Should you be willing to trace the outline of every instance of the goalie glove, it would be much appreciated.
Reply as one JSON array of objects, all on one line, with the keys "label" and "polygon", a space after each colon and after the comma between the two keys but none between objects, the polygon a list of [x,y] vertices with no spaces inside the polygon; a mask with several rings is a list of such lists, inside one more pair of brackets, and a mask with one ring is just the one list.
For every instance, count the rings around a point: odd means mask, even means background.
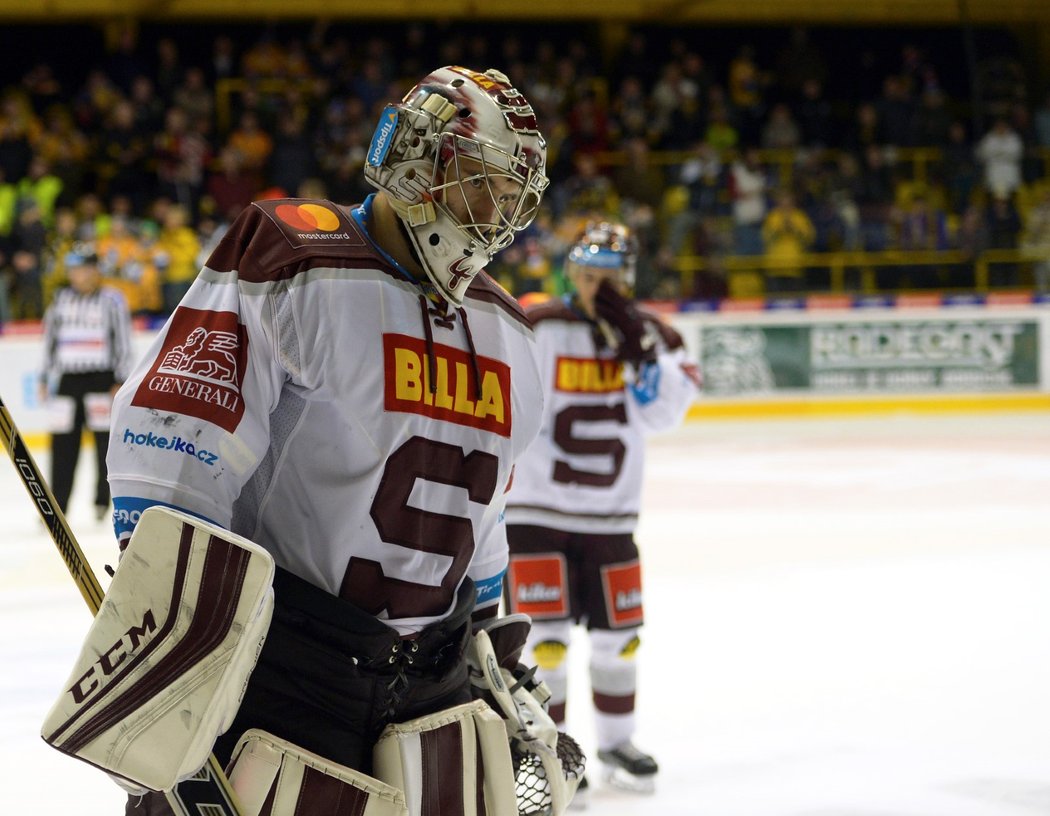
[{"label": "goalie glove", "polygon": [[515,772],[515,785],[519,814],[548,813],[559,816],[565,812],[583,775],[585,760],[581,749],[571,737],[559,731],[545,708],[551,694],[545,684],[535,679],[535,667],[529,669],[519,662],[531,623],[527,615],[515,614],[485,622],[475,633],[468,645],[467,657],[474,698],[482,699],[502,717],[510,743]]},{"label": "goalie glove", "polygon": [[638,369],[645,363],[654,361],[656,357],[656,339],[648,330],[634,302],[624,296],[606,280],[599,287],[595,296],[595,311],[598,317],[599,327],[606,339],[615,350],[617,359]]}]

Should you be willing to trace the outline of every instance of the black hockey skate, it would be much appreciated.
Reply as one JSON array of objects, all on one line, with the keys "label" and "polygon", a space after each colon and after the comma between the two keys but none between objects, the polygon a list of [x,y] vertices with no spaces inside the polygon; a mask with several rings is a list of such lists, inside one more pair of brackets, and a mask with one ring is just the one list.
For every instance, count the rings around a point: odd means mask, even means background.
[{"label": "black hockey skate", "polygon": [[614,787],[641,793],[652,793],[655,789],[655,778],[658,771],[658,766],[654,758],[638,749],[630,740],[608,751],[598,750],[598,757],[603,765],[603,778]]}]

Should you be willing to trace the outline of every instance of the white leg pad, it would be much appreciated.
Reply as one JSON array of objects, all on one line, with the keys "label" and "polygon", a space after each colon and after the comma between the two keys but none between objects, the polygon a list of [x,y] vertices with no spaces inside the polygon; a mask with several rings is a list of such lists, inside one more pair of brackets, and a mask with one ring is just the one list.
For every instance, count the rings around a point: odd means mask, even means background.
[{"label": "white leg pad", "polygon": [[385,728],[374,750],[374,771],[381,780],[405,791],[410,816],[420,816],[424,813],[439,813],[451,816],[517,816],[513,769],[508,739],[502,718],[481,700],[468,703],[400,724],[391,724]]},{"label": "white leg pad", "polygon": [[307,814],[330,816],[407,816],[405,797],[401,790],[355,770],[330,761],[261,730],[252,729],[243,735],[235,750],[228,776],[240,802],[242,816],[303,816]]},{"label": "white leg pad", "polygon": [[142,515],[62,693],[43,723],[42,737],[55,748],[105,770],[129,790],[168,790],[200,769],[207,761],[216,737],[230,727],[265,638],[273,608],[273,559],[263,548],[224,529],[168,508],[150,507]]}]

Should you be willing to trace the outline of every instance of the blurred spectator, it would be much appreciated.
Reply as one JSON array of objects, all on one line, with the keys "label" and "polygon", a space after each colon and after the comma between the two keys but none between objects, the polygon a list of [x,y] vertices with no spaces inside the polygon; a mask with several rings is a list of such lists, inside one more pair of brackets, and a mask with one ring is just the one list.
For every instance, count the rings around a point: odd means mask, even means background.
[{"label": "blurred spectator", "polygon": [[680,168],[677,185],[685,192],[685,206],[672,216],[668,230],[668,248],[673,255],[692,254],[695,250],[694,241],[697,228],[702,227],[717,215],[720,207],[719,195],[724,188],[723,164],[719,152],[706,141],[700,141],[694,147],[693,154]]},{"label": "blurred spectator", "polygon": [[994,197],[1009,197],[1021,186],[1022,180],[1021,164],[1024,150],[1023,142],[1006,118],[998,118],[992,127],[977,144],[975,155],[984,168],[984,186]]},{"label": "blurred spectator", "polygon": [[587,152],[574,155],[574,173],[552,191],[552,200],[555,216],[560,219],[569,215],[578,216],[611,217],[619,212],[619,199],[614,186],[609,178],[600,173],[596,158]]},{"label": "blurred spectator", "polygon": [[899,76],[891,75],[884,79],[882,96],[876,105],[878,111],[881,128],[881,143],[902,147],[912,146],[915,142],[915,108],[908,86]]},{"label": "blurred spectator", "polygon": [[189,120],[206,119],[211,119],[214,111],[214,90],[208,86],[204,69],[192,65],[184,73],[182,82],[176,87],[173,93],[173,104],[185,111]]},{"label": "blurred spectator", "polygon": [[1033,118],[1033,125],[1035,130],[1037,146],[1043,148],[1050,148],[1050,91],[1044,97]]},{"label": "blurred spectator", "polygon": [[598,153],[608,150],[610,142],[610,126],[608,113],[604,104],[593,89],[587,87],[577,97],[570,108],[566,121],[568,132],[568,140],[574,153]]},{"label": "blurred spectator", "polygon": [[771,262],[765,271],[766,292],[777,293],[799,292],[804,290],[806,286],[802,257],[810,249],[815,237],[815,230],[811,221],[804,211],[797,207],[794,194],[788,190],[780,190],[775,197],[775,205],[763,221],[762,234],[766,258]]},{"label": "blurred spectator", "polygon": [[165,119],[165,127],[157,136],[154,143],[154,153],[158,183],[158,193],[179,203],[190,213],[194,213],[203,188],[205,169],[211,157],[211,148],[206,139],[197,131],[192,128],[185,112],[178,108],[174,107],[168,109]]},{"label": "blurred spectator", "polygon": [[653,215],[660,210],[666,186],[664,171],[652,163],[649,147],[644,138],[637,137],[624,143],[625,162],[614,171],[613,179],[616,190],[623,206],[646,207]]},{"label": "blurred spectator", "polygon": [[[934,205],[926,191],[916,188],[907,205],[893,216],[897,227],[897,247],[903,250],[920,252],[948,250],[949,239],[946,215],[942,209]],[[877,278],[878,288],[883,289],[894,289],[907,284],[916,288],[930,288],[940,284],[937,267],[929,264],[919,264],[911,266],[883,268]]]},{"label": "blurred spectator", "polygon": [[1027,256],[1034,259],[1033,268],[1036,290],[1041,293],[1050,293],[1050,186],[1044,186],[1038,199],[1028,211],[1021,245]]},{"label": "blurred spectator", "polygon": [[148,76],[143,75],[135,78],[132,84],[130,99],[134,112],[134,129],[141,135],[151,138],[163,128],[166,109],[163,100],[157,95],[154,83]]},{"label": "blurred spectator", "polygon": [[948,139],[949,130],[952,123],[951,114],[947,107],[944,93],[939,88],[933,87],[925,90],[922,95],[920,104],[915,116],[915,144],[922,146],[936,146],[943,145]]},{"label": "blurred spectator", "polygon": [[133,231],[125,216],[115,216],[110,219],[107,233],[99,238],[96,244],[99,263],[107,285],[119,290],[124,296],[130,311],[134,314],[152,314],[162,312],[163,306],[159,273],[150,261],[139,237]]},{"label": "blurred spectator", "polygon": [[763,252],[762,227],[767,211],[767,195],[769,188],[769,180],[766,168],[761,164],[759,152],[754,148],[747,148],[740,157],[733,162],[729,171],[728,188],[732,203],[733,239],[734,253],[742,255],[759,255]]},{"label": "blurred spectator", "polygon": [[52,173],[49,163],[41,156],[34,156],[31,161],[27,173],[17,185],[19,200],[32,199],[38,207],[40,218],[45,228],[53,224],[54,211],[58,200],[63,190],[63,183],[61,179]]},{"label": "blurred spectator", "polygon": [[824,87],[818,79],[810,78],[804,80],[801,89],[801,97],[796,105],[797,118],[801,132],[801,142],[803,146],[811,148],[818,147],[829,147],[838,141],[834,136],[834,124],[831,104],[824,94]]},{"label": "blurred spectator", "polygon": [[152,71],[153,82],[157,95],[165,107],[171,107],[176,90],[183,81],[183,69],[178,46],[172,37],[163,37],[156,43],[156,62]]},{"label": "blurred spectator", "polygon": [[26,174],[32,157],[32,144],[41,132],[39,122],[23,94],[12,89],[7,89],[0,100],[0,166],[6,178],[15,183]]},{"label": "blurred spectator", "polygon": [[16,185],[11,183],[6,177],[2,166],[0,166],[0,244],[9,237],[14,224],[17,213],[18,190]]},{"label": "blurred spectator", "polygon": [[768,119],[762,129],[761,142],[763,148],[788,150],[797,148],[801,142],[801,131],[793,116],[790,107],[785,103],[777,103],[772,108]]},{"label": "blurred spectator", "polygon": [[[94,169],[88,162],[91,147],[86,136],[77,126],[69,109],[61,105],[56,105],[48,109],[44,117],[44,126],[35,146],[35,155],[44,161],[51,172],[60,182],[59,190],[63,191],[69,201],[83,190],[86,176],[91,176],[90,182],[94,184]],[[50,223],[52,212],[45,212],[45,222]],[[30,176],[35,172],[32,161],[29,170]]]},{"label": "blurred spectator", "polygon": [[136,213],[144,211],[154,184],[148,163],[151,152],[149,137],[136,125],[134,105],[126,100],[122,100],[114,106],[105,128],[100,134],[97,146],[96,161],[104,189],[111,195],[128,196]]},{"label": "blurred spectator", "polygon": [[969,141],[965,125],[959,121],[954,121],[949,125],[946,142],[942,147],[942,164],[941,173],[946,191],[950,211],[961,214],[968,208],[972,194],[978,183],[978,169],[974,151]]},{"label": "blurred spectator", "polygon": [[638,76],[628,75],[622,81],[610,104],[610,132],[612,137],[622,143],[632,138],[641,137],[651,141],[655,134],[652,124],[652,114],[645,88]]},{"label": "blurred spectator", "polygon": [[[986,214],[987,224],[988,245],[990,249],[1018,249],[1022,227],[1022,221],[1016,205],[1015,196],[995,192],[991,197]],[[989,263],[989,287],[1014,287],[1019,283],[1016,263]]]},{"label": "blurred spectator", "polygon": [[796,26],[791,29],[787,44],[778,54],[776,60],[776,78],[779,85],[790,98],[807,97],[806,86],[813,86],[820,88],[827,79],[827,69],[826,58],[820,49],[813,44],[809,36],[809,30],[802,26]]},{"label": "blurred spectator", "polygon": [[189,213],[183,206],[176,204],[168,207],[162,218],[161,228],[154,250],[154,259],[166,258],[166,267],[162,271],[163,306],[165,313],[171,313],[188,290],[198,272],[197,259],[200,249],[200,243],[196,233],[189,225]]},{"label": "blurred spectator", "polygon": [[729,100],[738,118],[740,134],[743,141],[750,143],[757,142],[762,121],[766,112],[764,92],[770,80],[768,75],[760,69],[756,61],[755,48],[749,43],[740,48],[730,62],[728,72],[728,90]]},{"label": "blurred spectator", "polygon": [[735,149],[740,141],[740,134],[729,118],[729,113],[725,105],[718,104],[711,107],[708,126],[705,131],[704,140],[722,155],[726,154]]},{"label": "blurred spectator", "polygon": [[218,167],[209,172],[205,190],[211,200],[212,210],[221,220],[232,221],[240,211],[250,204],[261,189],[258,174],[249,175],[242,172],[242,160],[240,152],[231,147],[225,147],[219,157]]},{"label": "blurred spectator", "polygon": [[867,102],[859,105],[856,109],[852,128],[846,140],[846,147],[855,152],[858,158],[862,158],[870,146],[881,146],[881,127],[878,109],[873,103]]},{"label": "blurred spectator", "polygon": [[33,198],[19,198],[16,220],[12,230],[10,243],[12,264],[14,275],[11,284],[11,314],[14,319],[37,320],[43,316],[44,309],[42,280],[43,274],[43,254],[47,236],[38,203]]},{"label": "blurred spectator", "polygon": [[883,149],[874,145],[869,145],[863,155],[856,200],[859,215],[862,246],[865,251],[881,251],[888,248],[890,239],[889,228],[891,210],[895,200],[895,181],[893,171],[886,160]]},{"label": "blurred spectator", "polygon": [[273,139],[261,126],[259,116],[254,110],[246,110],[240,114],[237,126],[230,134],[225,146],[240,153],[242,164],[242,171],[247,175],[255,175],[259,187],[263,186],[264,171],[273,149]]}]

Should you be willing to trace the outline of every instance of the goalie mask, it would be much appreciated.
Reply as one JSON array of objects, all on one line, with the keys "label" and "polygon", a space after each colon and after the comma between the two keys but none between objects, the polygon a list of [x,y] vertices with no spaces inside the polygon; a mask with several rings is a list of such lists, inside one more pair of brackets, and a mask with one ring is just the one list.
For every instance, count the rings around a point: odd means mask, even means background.
[{"label": "goalie mask", "polygon": [[566,259],[565,268],[566,277],[576,286],[576,277],[582,269],[609,272],[608,277],[626,294],[632,293],[636,282],[637,243],[628,228],[619,224],[605,221],[588,223],[573,244]]},{"label": "goalie mask", "polygon": [[501,72],[490,69],[483,74],[451,65],[429,74],[397,104],[386,107],[370,144],[363,173],[370,184],[388,194],[427,276],[450,301],[460,306],[471,279],[534,218],[548,180],[545,174],[546,144],[537,127],[536,117],[530,105]]}]

